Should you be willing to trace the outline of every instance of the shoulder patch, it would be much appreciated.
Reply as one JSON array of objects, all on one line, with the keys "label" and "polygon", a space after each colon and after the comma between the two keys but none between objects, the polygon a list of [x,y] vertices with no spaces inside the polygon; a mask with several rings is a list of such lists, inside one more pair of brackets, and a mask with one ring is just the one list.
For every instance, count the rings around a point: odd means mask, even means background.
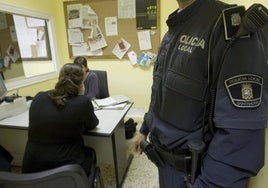
[{"label": "shoulder patch", "polygon": [[261,103],[262,94],[263,82],[263,78],[257,75],[251,74],[240,74],[242,75],[237,75],[233,77],[229,78],[225,80],[225,85],[229,95],[230,99],[232,102],[234,106],[241,108],[251,108],[258,107]]},{"label": "shoulder patch", "polygon": [[240,26],[242,19],[242,17],[245,12],[245,7],[243,6],[233,6],[228,8],[227,8],[222,11],[223,17],[224,28],[225,34],[225,39],[228,40],[232,39],[232,38],[236,33]]}]

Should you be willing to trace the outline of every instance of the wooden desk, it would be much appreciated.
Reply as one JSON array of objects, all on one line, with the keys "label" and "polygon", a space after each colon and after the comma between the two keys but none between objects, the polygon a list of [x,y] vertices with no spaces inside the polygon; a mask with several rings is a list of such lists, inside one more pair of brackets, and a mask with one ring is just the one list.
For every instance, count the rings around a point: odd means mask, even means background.
[{"label": "wooden desk", "polygon": [[[98,163],[108,163],[114,165],[115,175],[115,179],[117,187],[121,187],[123,182],[129,166],[133,158],[133,155],[129,155],[127,158],[126,151],[125,130],[124,123],[124,118],[128,111],[131,107],[133,103],[129,103],[123,110],[96,110],[95,113],[99,120],[99,125],[95,129],[91,131],[86,133],[83,137],[84,137],[85,144],[92,147],[96,149]],[[21,165],[23,155],[25,146],[27,141],[28,119],[28,111],[21,114],[4,119],[0,121],[0,144],[10,151],[14,158],[15,165]]]}]

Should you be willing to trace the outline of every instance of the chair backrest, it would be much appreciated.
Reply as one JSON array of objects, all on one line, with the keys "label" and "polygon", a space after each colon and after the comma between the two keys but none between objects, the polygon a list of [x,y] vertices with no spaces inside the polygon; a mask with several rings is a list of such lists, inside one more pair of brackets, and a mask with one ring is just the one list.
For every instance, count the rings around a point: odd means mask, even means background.
[{"label": "chair backrest", "polygon": [[87,188],[91,187],[91,184],[83,169],[80,165],[74,164],[66,165],[53,169],[40,172],[32,173],[26,173],[22,174],[3,171],[0,172],[0,188]]},{"label": "chair backrest", "polygon": [[105,98],[110,96],[109,93],[108,83],[107,72],[102,70],[90,70],[93,72],[97,74],[99,81],[99,93],[97,97],[96,98],[100,99]]}]

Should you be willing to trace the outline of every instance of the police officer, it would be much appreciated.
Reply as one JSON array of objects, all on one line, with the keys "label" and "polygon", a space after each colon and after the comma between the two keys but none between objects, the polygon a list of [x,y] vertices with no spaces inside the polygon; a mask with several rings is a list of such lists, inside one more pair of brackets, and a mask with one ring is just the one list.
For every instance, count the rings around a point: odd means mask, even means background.
[{"label": "police officer", "polygon": [[[162,161],[157,163],[159,172],[159,183],[161,188],[182,188],[187,184],[195,188],[243,188],[250,177],[255,176],[264,164],[264,155],[265,129],[267,118],[268,85],[267,58],[267,48],[262,31],[246,33],[246,36],[238,36],[234,41],[232,37],[237,29],[237,21],[240,25],[243,13],[242,7],[230,5],[214,0],[177,0],[179,8],[171,14],[166,22],[169,29],[163,39],[154,68],[152,89],[150,106],[148,111],[145,115],[141,129],[134,139],[134,145],[137,152],[142,152],[140,144],[149,137],[151,143],[159,155]],[[190,172],[193,167],[189,161],[193,153],[189,148],[189,143],[197,140],[203,142],[206,146],[202,156],[202,163],[200,172],[195,174],[193,183]],[[213,121],[209,124],[211,117]]]}]

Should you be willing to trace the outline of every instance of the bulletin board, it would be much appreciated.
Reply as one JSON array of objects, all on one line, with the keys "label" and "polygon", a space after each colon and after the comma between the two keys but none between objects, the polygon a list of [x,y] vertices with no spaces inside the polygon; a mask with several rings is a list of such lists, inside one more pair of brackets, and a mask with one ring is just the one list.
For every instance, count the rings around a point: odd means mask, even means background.
[{"label": "bulletin board", "polygon": [[12,39],[10,29],[10,27],[14,26],[14,23],[12,14],[6,13],[0,13],[1,14],[1,18],[5,18],[7,28],[2,28],[1,26],[0,33],[0,59],[1,63],[0,64],[0,72],[1,72],[5,73],[3,75],[5,80],[24,76],[24,72],[23,68],[22,61],[20,58],[15,62],[9,61],[8,65],[4,66],[4,59],[7,55],[7,48],[8,50],[10,45],[11,46],[18,52],[19,52],[19,48],[18,43],[17,41]]},{"label": "bulletin board", "polygon": [[[143,31],[143,29],[137,28],[136,23],[136,17],[132,18],[118,18],[118,0],[82,0],[78,1],[67,1],[63,2],[65,18],[66,30],[67,36],[68,38],[69,20],[69,16],[67,8],[70,5],[80,4],[85,5],[89,5],[96,13],[98,17],[98,24],[106,42],[107,46],[102,49],[102,55],[83,55],[85,56],[102,59],[113,58],[118,58],[113,54],[113,50],[120,39],[127,41],[131,46],[127,51],[134,51],[138,55],[143,52],[140,48],[138,37],[138,32]],[[151,43],[152,48],[145,51],[151,52],[157,54],[160,44],[160,14],[159,10],[160,0],[156,0],[157,8],[157,26],[145,30],[149,30]],[[117,25],[118,35],[112,36],[107,36],[105,30],[105,19],[110,17],[117,17]],[[73,48],[68,39],[68,46],[70,58],[75,58],[73,57],[78,56],[73,54]],[[83,34],[83,37],[86,42],[88,40],[89,30],[80,28]],[[123,58],[127,58],[127,52],[123,57]]]},{"label": "bulletin board", "polygon": [[[45,19],[39,19],[29,16],[21,15],[14,13],[4,12],[0,12],[0,72],[3,72],[4,79],[7,80],[20,77],[25,77],[25,73],[24,69],[23,62],[28,61],[51,60],[51,56],[49,44],[47,28]],[[30,25],[35,22],[28,22],[34,19],[34,20],[42,21],[43,26]],[[25,32],[29,36],[35,36],[35,33],[41,33],[40,38],[29,37],[25,37]],[[30,48],[20,48],[19,42],[28,45],[21,45],[21,46]],[[28,39],[34,39],[32,38],[36,39],[30,42],[29,43]],[[25,56],[23,52],[27,51],[27,56]],[[41,43],[47,45],[36,45]],[[17,25],[15,24],[17,17]],[[29,31],[34,31],[31,33],[27,32]],[[19,34],[22,34],[19,39]],[[36,41],[36,44],[32,43]],[[30,49],[29,51],[24,49]]]}]

